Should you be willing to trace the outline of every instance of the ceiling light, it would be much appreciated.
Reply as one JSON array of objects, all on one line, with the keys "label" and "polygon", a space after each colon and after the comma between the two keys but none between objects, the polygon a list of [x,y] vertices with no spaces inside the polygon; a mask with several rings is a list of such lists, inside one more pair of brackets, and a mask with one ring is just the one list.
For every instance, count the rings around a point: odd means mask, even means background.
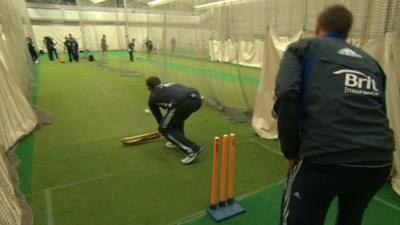
[{"label": "ceiling light", "polygon": [[148,6],[151,7],[155,7],[167,4],[172,2],[176,0],[154,0],[150,2],[148,2]]},{"label": "ceiling light", "polygon": [[241,0],[219,0],[221,1],[212,2],[204,4],[194,6],[193,8],[196,9],[203,9],[217,7],[227,5],[227,4],[239,1]]},{"label": "ceiling light", "polygon": [[107,0],[91,0],[94,4],[98,4],[106,1]]}]

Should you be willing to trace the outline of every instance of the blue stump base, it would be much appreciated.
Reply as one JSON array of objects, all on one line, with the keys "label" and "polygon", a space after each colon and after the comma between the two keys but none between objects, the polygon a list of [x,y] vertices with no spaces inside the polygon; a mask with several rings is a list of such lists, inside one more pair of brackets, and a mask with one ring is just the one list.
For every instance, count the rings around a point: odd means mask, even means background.
[{"label": "blue stump base", "polygon": [[245,212],[245,210],[238,202],[234,201],[233,201],[229,203],[228,203],[224,206],[215,207],[211,206],[207,209],[207,211],[214,220],[218,222],[229,218],[239,214]]}]

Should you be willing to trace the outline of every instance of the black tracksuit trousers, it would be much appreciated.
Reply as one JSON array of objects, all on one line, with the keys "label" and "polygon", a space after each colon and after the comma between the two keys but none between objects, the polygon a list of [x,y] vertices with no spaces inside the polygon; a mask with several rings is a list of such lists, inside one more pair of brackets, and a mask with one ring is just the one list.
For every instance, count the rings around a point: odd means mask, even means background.
[{"label": "black tracksuit trousers", "polygon": [[134,52],[133,51],[129,51],[129,60],[132,62],[134,62]]},{"label": "black tracksuit trousers", "polygon": [[72,52],[72,54],[74,61],[79,62],[79,50],[78,49],[74,49]]},{"label": "black tracksuit trousers", "polygon": [[68,54],[69,62],[72,62],[73,60],[73,50],[69,49],[67,50]]},{"label": "black tracksuit trousers", "polygon": [[384,184],[387,180],[391,170],[391,165],[387,166],[375,168],[363,166],[359,167],[336,165],[325,165],[317,164],[304,160],[302,160],[290,171],[285,191],[283,196],[281,216],[281,225],[323,225],[329,207],[334,198],[338,197],[338,209],[336,221],[336,225],[362,225],[363,214],[367,207],[369,202]]},{"label": "black tracksuit trousers", "polygon": [[193,152],[198,152],[201,148],[200,146],[185,137],[184,128],[184,122],[191,114],[195,112],[201,107],[202,103],[201,97],[198,94],[194,97],[189,97],[177,106],[177,107],[169,109],[161,121],[159,127],[159,132],[167,139],[189,154]]},{"label": "black tracksuit trousers", "polygon": [[50,47],[48,47],[47,50],[48,56],[50,61],[54,61],[54,52],[52,48]]}]

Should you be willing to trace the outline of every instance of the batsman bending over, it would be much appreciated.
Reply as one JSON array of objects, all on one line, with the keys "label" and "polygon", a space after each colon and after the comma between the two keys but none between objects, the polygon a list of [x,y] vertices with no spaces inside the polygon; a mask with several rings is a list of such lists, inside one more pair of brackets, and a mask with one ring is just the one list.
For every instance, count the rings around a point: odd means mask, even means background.
[{"label": "batsman bending over", "polygon": [[[159,125],[159,131],[169,142],[165,143],[168,148],[178,148],[186,152],[187,156],[180,161],[184,164],[190,164],[203,150],[203,148],[186,138],[184,132],[184,122],[192,113],[197,111],[201,107],[202,103],[201,97],[197,90],[183,86],[183,85],[171,83],[162,83],[158,77],[153,76],[148,78],[146,81],[146,85],[151,93],[149,99],[149,107]],[[163,117],[159,107],[166,109],[167,112]]]}]

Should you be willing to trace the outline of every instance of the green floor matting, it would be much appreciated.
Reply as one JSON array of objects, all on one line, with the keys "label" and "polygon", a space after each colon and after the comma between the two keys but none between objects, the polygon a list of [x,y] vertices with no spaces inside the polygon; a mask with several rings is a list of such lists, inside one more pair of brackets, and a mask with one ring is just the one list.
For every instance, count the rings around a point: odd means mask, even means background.
[{"label": "green floor matting", "polygon": [[[17,150],[16,152],[18,156],[21,160],[18,167],[18,173],[20,184],[20,189],[23,194],[27,195],[31,195],[32,179],[32,173],[33,151],[33,140],[34,134],[32,133],[22,139],[17,146]],[[34,86],[31,93],[32,101],[32,105],[36,105],[38,94],[38,86]],[[35,78],[35,84],[38,84],[40,82],[40,78],[39,74],[40,64],[35,64],[33,68],[34,68]],[[26,200],[30,200],[29,198]]]},{"label": "green floor matting", "polygon": [[[124,137],[156,130],[156,124],[152,116],[144,113],[147,104],[148,92],[144,85],[143,73],[151,69],[142,64],[144,70],[137,76],[127,76],[123,73],[107,70],[85,60],[78,63],[66,63],[50,62],[42,57],[38,71],[40,78],[37,94],[37,105],[47,110],[54,118],[54,124],[42,128],[29,137],[19,150],[28,154],[20,154],[24,167],[20,168],[21,186],[32,207],[34,215],[34,225],[168,225],[180,223],[196,215],[203,214],[209,203],[213,139],[217,135],[234,132],[237,136],[236,191],[247,211],[247,213],[220,224],[255,225],[276,225],[278,220],[283,179],[286,172],[286,163],[279,151],[277,142],[263,140],[257,137],[249,123],[229,123],[222,113],[209,106],[205,105],[186,122],[187,135],[206,149],[194,164],[189,166],[181,165],[180,160],[185,156],[182,152],[165,148],[163,140],[136,146],[121,146],[120,139]],[[397,225],[400,214],[400,199],[387,185],[372,203],[366,215],[365,225]],[[208,215],[187,222],[187,224],[205,225],[214,224]],[[189,59],[177,59],[177,62],[192,65]],[[333,212],[331,212],[327,224],[333,224]],[[116,65],[123,65],[122,60]]]},{"label": "green floor matting", "polygon": [[189,119],[186,125],[188,136],[207,149],[192,166],[183,166],[179,161],[185,156],[182,152],[165,148],[163,140],[137,146],[123,147],[120,142],[122,137],[156,130],[156,124],[152,116],[144,113],[147,103],[148,94],[142,77],[128,77],[99,68],[96,64],[87,62],[61,64],[42,60],[40,68],[40,77],[38,105],[51,113],[54,118],[54,123],[34,133],[34,147],[32,179],[32,194],[28,195],[33,209],[35,225],[90,225],[169,224],[205,209],[209,202],[213,138],[217,135],[234,132],[237,136],[236,188],[238,195],[249,193],[282,179],[285,169],[283,157],[267,149],[277,149],[277,141],[261,141],[254,133],[249,123],[232,124],[225,120],[223,114],[211,107],[205,105]]},{"label": "green floor matting", "polygon": [[[188,225],[213,225],[217,224],[226,225],[275,225],[279,223],[279,218],[281,199],[284,183],[280,182],[258,192],[251,194],[239,202],[243,205],[247,212],[232,218],[226,221],[219,223],[214,222],[209,215],[204,215],[198,218],[187,219],[187,221],[181,221],[181,224]],[[363,225],[395,225],[399,224],[400,210],[400,196],[395,196],[389,185],[386,185],[371,202],[365,214]],[[328,225],[334,225],[337,201],[334,201],[331,206],[325,224]],[[393,195],[387,200],[384,199],[389,195]]]}]

